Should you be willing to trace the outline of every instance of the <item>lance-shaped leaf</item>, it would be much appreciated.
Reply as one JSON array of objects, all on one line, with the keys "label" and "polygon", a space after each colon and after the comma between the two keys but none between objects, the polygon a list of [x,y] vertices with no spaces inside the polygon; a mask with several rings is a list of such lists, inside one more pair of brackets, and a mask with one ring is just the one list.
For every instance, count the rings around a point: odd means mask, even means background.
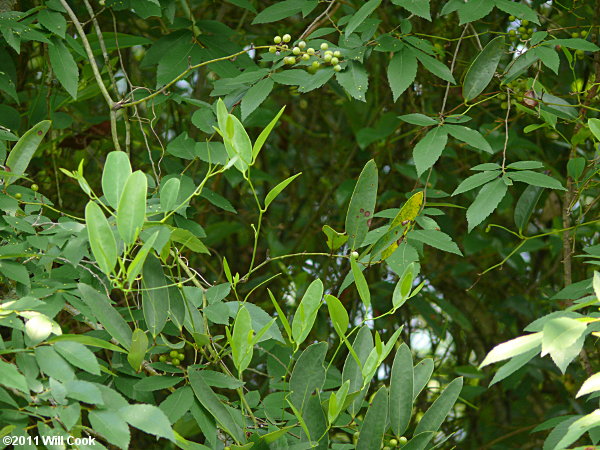
[{"label": "lance-shaped leaf", "polygon": [[516,338],[498,345],[491,350],[479,367],[481,367],[519,355],[541,346],[543,335],[542,331]]},{"label": "lance-shaped leaf", "polygon": [[390,62],[387,69],[387,76],[389,84],[393,94],[393,100],[396,101],[399,97],[408,87],[412,85],[416,78],[418,62],[415,55],[405,47],[404,47],[395,53]]},{"label": "lance-shaped leaf", "polygon": [[378,184],[378,177],[377,168],[374,160],[370,160],[363,168],[353,192],[348,209],[345,222],[346,232],[349,236],[347,244],[352,249],[358,248],[366,236],[368,231],[370,218],[374,215]]},{"label": "lance-shaped leaf", "polygon": [[253,333],[251,317],[247,309],[242,305],[239,309],[235,320],[232,337],[230,342],[234,364],[240,374],[247,368],[251,361],[253,354]]},{"label": "lance-shaped leaf", "polygon": [[437,431],[454,405],[459,396],[463,386],[463,378],[460,377],[453,380],[425,413],[417,425],[414,432],[415,435],[427,431]]},{"label": "lance-shaped leaf", "polygon": [[143,283],[142,300],[142,307],[145,321],[151,334],[155,337],[161,332],[165,325],[168,317],[170,300],[167,280],[164,274],[163,268],[158,258],[151,254],[148,254],[142,269],[142,279]]},{"label": "lance-shaped leaf", "polygon": [[[10,173],[16,176],[24,174],[32,158],[50,127],[52,122],[48,120],[43,120],[22,135],[9,154],[5,164],[10,169]],[[5,184],[9,186],[15,178],[7,174],[5,177]]]},{"label": "lance-shaped leaf", "polygon": [[467,211],[468,231],[470,232],[474,227],[478,225],[494,211],[507,192],[507,186],[501,178],[499,178],[484,185],[478,194],[475,200],[470,206]]},{"label": "lance-shaped leaf", "polygon": [[369,450],[381,448],[382,443],[387,424],[388,414],[388,393],[386,387],[382,386],[377,392],[365,416],[365,420],[362,424],[357,445],[357,450]]},{"label": "lance-shaped leaf", "polygon": [[320,279],[316,279],[309,285],[297,309],[292,322],[292,336],[297,348],[306,338],[310,332],[315,321],[318,310],[321,305],[321,301],[323,294],[323,284]]},{"label": "lance-shaped leaf", "polygon": [[117,213],[117,226],[120,236],[128,246],[134,243],[140,230],[143,226],[145,218],[146,210],[147,181],[146,175],[141,171],[136,171],[129,176],[125,184],[118,204]]},{"label": "lance-shaped leaf", "polygon": [[371,305],[371,298],[369,289],[368,284],[364,275],[360,269],[356,261],[353,257],[350,262],[351,262],[351,269],[360,298],[367,308]]},{"label": "lance-shaped leaf", "polygon": [[410,350],[406,344],[402,344],[398,349],[395,356],[392,367],[390,386],[390,392],[389,411],[391,427],[395,435],[399,437],[403,435],[409,424],[412,412],[414,376],[412,355]]},{"label": "lance-shaped leaf", "polygon": [[463,85],[463,97],[468,101],[478,96],[485,89],[492,79],[495,73],[503,53],[504,45],[504,36],[499,36],[489,42],[486,46],[476,58],[468,69]]},{"label": "lance-shaped leaf", "polygon": [[110,226],[100,207],[93,201],[89,201],[85,209],[85,216],[89,242],[94,257],[101,269],[106,275],[110,275],[114,268],[117,261],[117,251],[116,242]]}]

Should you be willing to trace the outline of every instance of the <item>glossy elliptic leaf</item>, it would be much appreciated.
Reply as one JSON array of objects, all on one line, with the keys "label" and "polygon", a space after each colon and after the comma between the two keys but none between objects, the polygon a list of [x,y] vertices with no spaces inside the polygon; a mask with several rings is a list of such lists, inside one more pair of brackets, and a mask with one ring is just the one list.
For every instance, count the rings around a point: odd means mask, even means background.
[{"label": "glossy elliptic leaf", "polygon": [[142,297],[142,307],[146,323],[150,332],[155,337],[161,332],[165,325],[168,317],[169,307],[169,296],[168,283],[163,270],[160,260],[150,253],[147,257],[142,269],[142,282],[143,286]]},{"label": "glossy elliptic leaf", "polygon": [[347,244],[351,249],[358,248],[367,234],[370,220],[374,213],[377,194],[378,182],[378,177],[377,168],[374,160],[370,160],[363,168],[353,192],[348,209],[345,222],[345,226],[346,232],[349,236]]},{"label": "glossy elliptic leaf", "polygon": [[325,381],[325,376],[326,372],[323,364],[327,351],[327,345],[324,341],[308,346],[302,353],[296,362],[289,381],[290,399],[291,403],[301,412],[302,412],[313,392],[322,388]]},{"label": "glossy elliptic leaf", "polygon": [[491,350],[479,367],[481,367],[519,355],[529,351],[535,348],[541,347],[543,336],[543,332],[538,332],[536,333],[530,334],[513,339],[498,345]]},{"label": "glossy elliptic leaf", "polygon": [[130,264],[127,269],[127,281],[130,286],[132,285],[134,281],[141,271],[147,257],[153,246],[155,241],[159,234],[159,231],[155,231],[146,241],[142,247],[138,251],[138,252],[133,260]]},{"label": "glossy elliptic leaf", "polygon": [[229,113],[225,125],[225,130],[222,130],[225,147],[230,158],[239,157],[233,165],[241,172],[245,172],[252,160],[252,145],[249,137],[241,122],[233,115]]},{"label": "glossy elliptic leaf", "polygon": [[238,310],[233,329],[232,338],[230,344],[232,351],[232,355],[234,364],[240,374],[247,368],[251,361],[253,353],[253,333],[251,317],[247,309],[242,305]]},{"label": "glossy elliptic leaf", "polygon": [[128,354],[127,359],[133,369],[138,373],[144,360],[145,356],[148,346],[148,338],[145,331],[138,328],[136,328],[132,335],[131,343],[131,347]]},{"label": "glossy elliptic leaf", "polygon": [[516,2],[511,0],[494,0],[495,6],[499,9],[507,13],[515,16],[519,19],[526,19],[536,24],[540,24],[539,20],[535,11],[525,3]]},{"label": "glossy elliptic leaf", "polygon": [[410,350],[406,344],[402,344],[397,351],[392,365],[389,398],[389,414],[391,427],[395,435],[398,437],[402,436],[408,427],[412,413],[414,376],[412,355]]},{"label": "glossy elliptic leaf", "polygon": [[442,126],[437,127],[432,129],[426,134],[424,138],[420,140],[414,148],[413,155],[418,177],[435,164],[441,155],[446,145],[448,137],[446,132]]},{"label": "glossy elliptic leaf", "polygon": [[129,158],[125,152],[119,151],[114,151],[107,154],[102,177],[102,189],[105,197],[108,203],[113,209],[117,209],[120,197],[126,182],[132,172]]},{"label": "glossy elliptic leaf", "polygon": [[[353,355],[348,354],[345,361],[342,374],[342,381],[350,380],[350,392],[355,392],[361,390],[363,382],[362,375],[362,366],[366,361],[374,346],[372,335],[370,329],[366,325],[361,327],[357,335],[352,344],[355,354],[358,356],[359,362],[356,361]],[[362,400],[367,392],[363,390],[359,396],[353,401],[349,407],[349,412],[353,417],[357,414],[361,407]]]},{"label": "glossy elliptic leaf", "polygon": [[51,43],[48,47],[48,54],[53,71],[57,79],[74,100],[77,98],[78,83],[79,75],[77,64],[67,47],[61,39],[53,38]]},{"label": "glossy elliptic leaf", "polygon": [[366,307],[369,308],[371,303],[371,298],[369,289],[368,284],[364,275],[360,269],[355,259],[352,257],[350,261],[351,265],[351,269],[357,289],[360,298]]},{"label": "glossy elliptic leaf", "polygon": [[595,392],[600,390],[600,373],[596,373],[587,379],[583,384],[578,392],[576,396],[577,398],[590,393]]},{"label": "glossy elliptic leaf", "polygon": [[504,52],[504,36],[499,36],[490,41],[472,63],[468,70],[463,83],[463,96],[467,102],[473,99],[483,92],[492,79]]},{"label": "glossy elliptic leaf", "polygon": [[101,208],[94,201],[90,200],[86,206],[85,211],[86,226],[90,245],[92,253],[100,268],[107,276],[112,273],[117,261],[117,251],[116,242],[111,228]]},{"label": "glossy elliptic leaf", "polygon": [[546,188],[560,190],[566,190],[559,181],[547,175],[529,170],[520,170],[516,171],[508,172],[507,176],[511,178],[512,180],[525,183],[531,185]]},{"label": "glossy elliptic leaf", "polygon": [[363,4],[360,8],[351,18],[346,26],[345,31],[345,35],[348,36],[359,26],[365,21],[367,17],[373,13],[377,7],[381,4],[381,0],[369,0]]},{"label": "glossy elliptic leaf", "polygon": [[419,113],[410,113],[412,114],[407,114],[399,116],[397,118],[407,123],[419,126],[429,126],[438,125],[439,121],[433,118],[423,114]]},{"label": "glossy elliptic leaf", "polygon": [[437,431],[454,405],[459,396],[463,386],[463,378],[460,377],[453,380],[444,390],[425,413],[417,425],[414,432],[415,435],[427,431]]},{"label": "glossy elliptic leaf", "polygon": [[302,11],[304,1],[294,0],[285,0],[276,3],[262,10],[253,20],[252,24],[259,24],[279,21],[296,14]]},{"label": "glossy elliptic leaf", "polygon": [[356,448],[358,450],[369,450],[381,448],[385,431],[387,426],[388,416],[388,394],[387,389],[384,385],[376,393],[366,413],[364,421],[361,426],[358,442]]},{"label": "glossy elliptic leaf", "polygon": [[413,370],[414,375],[413,392],[413,402],[428,383],[430,379],[434,369],[434,363],[432,359],[428,358],[423,360],[416,365]]},{"label": "glossy elliptic leaf", "polygon": [[265,205],[264,209],[266,210],[276,197],[296,178],[302,174],[302,172],[299,172],[276,185],[273,189],[270,190],[265,199]]},{"label": "glossy elliptic leaf", "polygon": [[417,58],[422,65],[430,72],[434,75],[450,83],[456,83],[456,82],[450,70],[446,65],[435,58],[422,51],[412,48],[410,50]]},{"label": "glossy elliptic leaf", "polygon": [[175,437],[168,419],[162,410],[155,406],[147,404],[134,404],[123,407],[118,411],[120,416],[130,425],[146,433],[175,442]]},{"label": "glossy elliptic leaf", "polygon": [[134,243],[144,223],[146,211],[147,179],[143,172],[138,170],[132,173],[128,178],[122,191],[117,210],[117,226],[119,233],[125,244],[130,245]]},{"label": "glossy elliptic leaf", "polygon": [[343,305],[338,298],[328,294],[325,294],[325,299],[328,309],[334,328],[340,337],[345,336],[349,323],[349,318],[348,313]]},{"label": "glossy elliptic leaf", "polygon": [[[5,164],[10,169],[10,173],[17,176],[24,174],[31,160],[39,146],[42,140],[51,126],[52,122],[47,119],[38,123],[24,134],[21,137],[12,149],[9,154]],[[9,176],[5,176],[5,184],[10,185],[15,177]]]},{"label": "glossy elliptic leaf", "polygon": [[321,301],[323,294],[323,284],[320,279],[316,279],[308,287],[294,315],[292,323],[292,336],[297,348],[306,338],[312,329],[318,310],[321,305]]},{"label": "glossy elliptic leaf", "polygon": [[179,178],[173,177],[166,181],[162,186],[160,192],[160,203],[162,211],[172,211],[177,205],[177,200],[179,195],[180,187],[180,182]]},{"label": "glossy elliptic leaf", "polygon": [[412,263],[407,266],[394,289],[392,296],[392,304],[394,309],[396,309],[403,305],[406,301],[411,293],[412,285],[415,275],[415,263]]},{"label": "glossy elliptic leaf", "polygon": [[594,136],[599,142],[600,140],[600,119],[593,118],[589,118],[591,119],[588,119],[588,126],[590,130]]},{"label": "glossy elliptic leaf", "polygon": [[393,94],[394,103],[406,89],[412,85],[416,77],[418,64],[415,55],[405,47],[404,47],[395,53],[390,62],[387,69],[387,76],[389,84]]},{"label": "glossy elliptic leaf", "polygon": [[515,206],[514,215],[514,221],[521,233],[527,225],[532,214],[540,198],[543,191],[543,188],[536,186],[528,185],[519,198]]},{"label": "glossy elliptic leaf", "polygon": [[132,332],[128,324],[112,305],[108,298],[103,294],[97,291],[89,285],[80,282],[77,286],[83,300],[106,330],[120,345],[127,349],[131,347]]},{"label": "glossy elliptic leaf", "polygon": [[508,187],[501,178],[499,178],[484,185],[477,195],[474,202],[469,207],[467,211],[468,231],[470,232],[476,226],[485,220],[496,208],[505,195]]}]

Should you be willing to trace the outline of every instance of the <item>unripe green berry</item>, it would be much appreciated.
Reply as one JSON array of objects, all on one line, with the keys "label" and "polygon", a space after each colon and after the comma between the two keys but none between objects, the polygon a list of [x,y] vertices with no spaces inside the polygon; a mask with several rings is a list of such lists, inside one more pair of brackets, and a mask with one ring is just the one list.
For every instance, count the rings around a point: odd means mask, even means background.
[{"label": "unripe green berry", "polygon": [[313,69],[318,69],[320,67],[320,63],[317,61],[313,61],[312,66]]},{"label": "unripe green berry", "polygon": [[521,39],[524,40],[528,40],[530,36],[526,33],[524,33],[521,35]]},{"label": "unripe green berry", "polygon": [[311,47],[312,48],[308,48],[307,50],[307,53],[310,55],[314,55],[315,53],[315,49]]},{"label": "unripe green berry", "polygon": [[291,41],[291,36],[288,34],[284,34],[282,38],[283,42],[287,43]]},{"label": "unripe green berry", "polygon": [[340,72],[342,69],[342,67],[338,64],[334,66],[333,69],[336,72]]},{"label": "unripe green berry", "polygon": [[179,353],[178,356],[178,360],[179,358],[182,362],[185,358],[185,354],[183,353]]},{"label": "unripe green berry", "polygon": [[394,447],[398,445],[398,440],[394,439],[390,439],[389,444],[390,446]]},{"label": "unripe green berry", "polygon": [[507,109],[508,107],[508,103],[506,102],[502,102],[501,104],[501,108],[503,109]]},{"label": "unripe green berry", "polygon": [[524,27],[525,26],[529,25],[530,22],[526,19],[525,19],[521,21],[521,23]]},{"label": "unripe green berry", "polygon": [[516,19],[517,18],[513,15],[510,15],[509,17],[509,21],[515,21]]},{"label": "unripe green berry", "polygon": [[408,443],[408,439],[404,436],[403,436],[398,439],[400,445],[404,445]]},{"label": "unripe green berry", "polygon": [[292,65],[296,63],[296,58],[292,56],[291,56],[287,58],[287,64]]},{"label": "unripe green berry", "polygon": [[572,34],[571,32],[571,37],[573,38],[577,38],[579,37],[579,33],[577,32],[573,32]]},{"label": "unripe green berry", "polygon": [[384,446],[382,450],[390,450],[392,449],[388,446]]},{"label": "unripe green berry", "polygon": [[333,53],[334,57],[340,58],[341,57],[341,53],[340,51],[336,51]]},{"label": "unripe green berry", "polygon": [[22,194],[20,193],[16,193],[15,196],[16,199],[19,200],[22,198]]},{"label": "unripe green berry", "polygon": [[306,47],[306,43],[305,41],[301,41],[298,43],[298,47],[301,47],[299,48],[304,49]]},{"label": "unripe green berry", "polygon": [[275,46],[270,46],[269,48],[269,52],[272,53],[276,53],[277,50]]},{"label": "unripe green berry", "polygon": [[588,32],[584,30],[584,32],[583,30],[580,34],[582,38],[583,38],[587,37],[588,33]]},{"label": "unripe green berry", "polygon": [[326,54],[323,58],[324,61],[326,62],[330,62],[332,59],[332,55],[328,54]]},{"label": "unripe green berry", "polygon": [[275,36],[273,40],[275,44],[278,44],[282,42],[282,38],[279,36]]},{"label": "unripe green berry", "polygon": [[280,47],[283,48],[281,49],[288,50],[288,45],[284,44]]},{"label": "unripe green berry", "polygon": [[166,362],[167,358],[167,356],[163,354],[164,355],[160,355],[159,360],[161,362]]},{"label": "unripe green berry", "polygon": [[328,49],[328,45],[327,43],[323,43],[320,45],[320,49],[323,50],[323,51]]},{"label": "unripe green berry", "polygon": [[516,30],[512,29],[510,30],[509,31],[509,35],[511,36],[515,36],[516,34]]},{"label": "unripe green berry", "polygon": [[171,362],[172,362],[172,364],[176,366],[180,365],[181,361],[177,358],[173,358]]},{"label": "unripe green berry", "polygon": [[330,62],[331,62],[332,65],[337,65],[339,63],[339,59],[337,57],[333,57]]},{"label": "unripe green berry", "polygon": [[292,53],[295,55],[299,55],[301,53],[301,49],[299,47],[295,47],[292,49]]},{"label": "unripe green berry", "polygon": [[39,190],[39,186],[37,184],[33,184],[32,186],[31,184],[31,189],[35,192],[37,192]]},{"label": "unripe green berry", "polygon": [[306,54],[303,54],[301,58],[306,61],[310,59],[310,55],[309,55],[305,53]]},{"label": "unripe green berry", "polygon": [[520,33],[524,33],[526,32],[526,28],[524,26],[520,26],[519,28],[518,26],[518,30]]},{"label": "unripe green berry", "polygon": [[179,353],[175,350],[171,350],[173,351],[170,351],[169,356],[172,358],[177,358]]},{"label": "unripe green berry", "polygon": [[329,50],[328,50],[326,51],[325,51],[324,55],[329,55],[333,56],[333,51]]},{"label": "unripe green berry", "polygon": [[350,256],[351,256],[352,259],[357,259],[359,255],[357,251],[352,251]]}]

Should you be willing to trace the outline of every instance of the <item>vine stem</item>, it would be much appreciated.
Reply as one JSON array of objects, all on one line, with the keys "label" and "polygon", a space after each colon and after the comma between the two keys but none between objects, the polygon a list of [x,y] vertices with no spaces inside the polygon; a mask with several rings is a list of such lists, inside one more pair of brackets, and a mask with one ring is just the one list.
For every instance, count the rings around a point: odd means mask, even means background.
[{"label": "vine stem", "polygon": [[115,150],[121,151],[121,149],[118,138],[116,119],[116,111],[114,108],[115,103],[104,84],[92,50],[81,23],[69,5],[66,0],[60,0],[61,4],[67,12],[73,23],[80,37],[89,61],[95,78],[99,88],[109,108],[110,113],[111,133]]}]

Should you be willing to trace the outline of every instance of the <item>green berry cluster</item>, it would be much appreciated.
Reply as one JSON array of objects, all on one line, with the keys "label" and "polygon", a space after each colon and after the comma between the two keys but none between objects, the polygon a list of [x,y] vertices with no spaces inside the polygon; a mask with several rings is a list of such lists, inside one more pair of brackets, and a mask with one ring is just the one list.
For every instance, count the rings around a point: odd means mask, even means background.
[{"label": "green berry cluster", "polygon": [[[534,31],[533,27],[527,27],[531,23],[526,19],[521,20],[518,28],[509,30],[508,34],[509,38],[512,42],[519,40],[526,41],[530,39]],[[510,22],[514,22],[516,19],[516,17],[512,15],[508,17]]]},{"label": "green berry cluster", "polygon": [[338,72],[342,70],[340,63],[342,57],[341,50],[331,51],[327,43],[322,43],[317,51],[312,47],[307,47],[306,41],[299,41],[290,49],[287,43],[291,42],[291,37],[288,33],[281,36],[275,36],[273,40],[274,44],[269,47],[269,53],[284,52],[286,55],[283,60],[286,65],[294,65],[303,61],[307,62],[312,60],[312,63],[307,67],[309,72],[314,73],[324,65],[329,65],[333,67],[334,71]]},{"label": "green berry cluster", "polygon": [[185,354],[181,352],[175,351],[177,350],[173,350],[168,353],[160,355],[159,360],[159,361],[164,363],[169,362],[175,366],[179,366],[184,360],[185,358]]}]

